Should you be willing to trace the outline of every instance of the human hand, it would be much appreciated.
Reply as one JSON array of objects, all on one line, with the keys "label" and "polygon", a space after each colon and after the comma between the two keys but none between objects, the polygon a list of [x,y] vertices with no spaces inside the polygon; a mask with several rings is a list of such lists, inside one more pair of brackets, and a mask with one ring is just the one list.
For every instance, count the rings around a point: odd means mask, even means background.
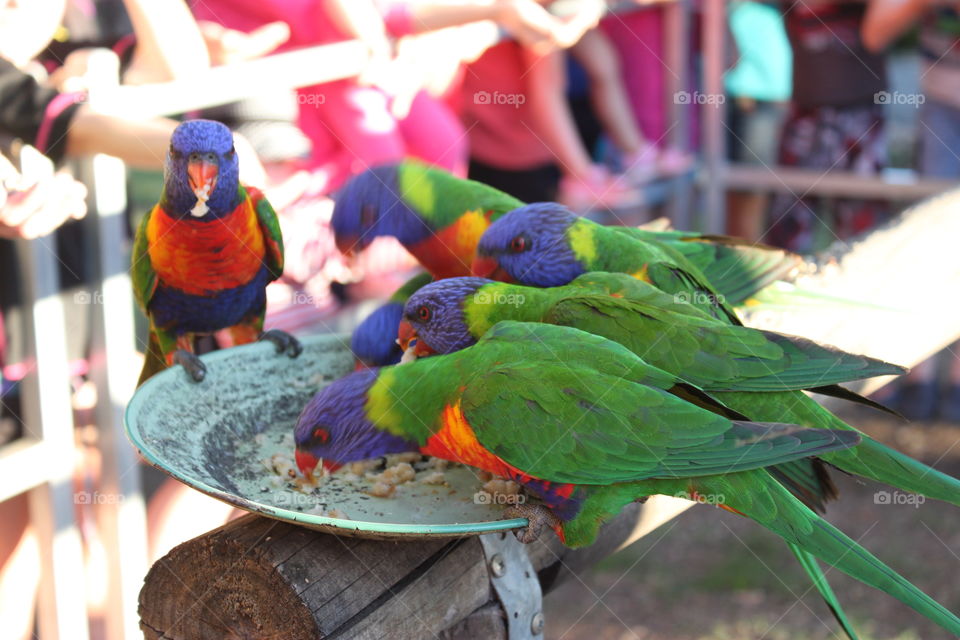
[{"label": "human hand", "polygon": [[562,21],[548,12],[545,8],[533,0],[496,0],[496,22],[502,27],[519,43],[540,55],[545,55],[561,46],[560,41],[564,36],[565,27]]},{"label": "human hand", "polygon": [[198,26],[209,53],[211,65],[223,65],[260,58],[274,51],[290,38],[290,27],[282,21],[272,22],[257,28],[248,33],[227,28],[219,24],[205,21],[198,21]]},{"label": "human hand", "polygon": [[70,219],[81,219],[86,213],[85,197],[87,192],[85,186],[65,172],[61,172],[30,185],[24,185],[14,170],[15,178],[8,171],[4,171],[3,185],[0,189],[0,237],[33,239],[46,235]]},{"label": "human hand", "polygon": [[576,8],[574,12],[564,20],[564,26],[559,38],[560,47],[568,48],[577,43],[586,32],[597,27],[601,19],[606,14],[607,6],[603,0],[581,0],[575,4]]}]

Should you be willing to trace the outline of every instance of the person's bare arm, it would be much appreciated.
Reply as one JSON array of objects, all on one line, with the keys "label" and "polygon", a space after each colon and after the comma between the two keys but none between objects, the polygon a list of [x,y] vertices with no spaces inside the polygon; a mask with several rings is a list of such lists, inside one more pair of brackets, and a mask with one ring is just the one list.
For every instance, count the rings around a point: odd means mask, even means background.
[{"label": "person's bare arm", "polygon": [[198,26],[184,0],[124,0],[136,37],[136,47],[131,65],[130,80],[136,83],[169,81],[189,76],[210,67],[210,59],[207,48]]},{"label": "person's bare arm", "polygon": [[535,121],[524,123],[539,136],[555,156],[562,172],[586,181],[591,169],[591,160],[577,132],[575,123],[564,95],[565,87],[564,60],[562,52],[554,52],[542,57],[537,57],[528,51],[526,55],[527,73],[527,97]]},{"label": "person's bare arm", "polygon": [[883,50],[915,24],[926,10],[934,4],[928,0],[870,0],[861,27],[861,37],[866,50],[873,52],[879,52]]}]

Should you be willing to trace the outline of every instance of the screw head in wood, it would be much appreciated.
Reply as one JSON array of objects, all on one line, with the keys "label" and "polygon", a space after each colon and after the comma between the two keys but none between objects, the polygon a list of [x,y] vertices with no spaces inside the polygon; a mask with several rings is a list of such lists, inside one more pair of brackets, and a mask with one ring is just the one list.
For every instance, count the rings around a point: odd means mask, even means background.
[{"label": "screw head in wood", "polygon": [[545,617],[542,612],[538,612],[532,617],[531,624],[531,632],[535,635],[539,635],[544,631],[545,625]]},{"label": "screw head in wood", "polygon": [[499,554],[495,554],[490,561],[490,570],[494,577],[502,577],[506,572],[506,568],[504,558]]}]

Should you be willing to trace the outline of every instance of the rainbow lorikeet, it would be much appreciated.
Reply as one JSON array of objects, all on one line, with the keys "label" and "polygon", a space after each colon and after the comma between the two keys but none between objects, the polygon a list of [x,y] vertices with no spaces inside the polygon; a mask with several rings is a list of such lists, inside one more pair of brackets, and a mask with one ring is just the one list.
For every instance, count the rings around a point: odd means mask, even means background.
[{"label": "rainbow lorikeet", "polygon": [[[653,285],[674,297],[675,301],[687,303],[733,324],[742,324],[726,300],[696,267],[666,244],[651,240],[642,240],[577,216],[561,205],[550,203],[536,203],[511,212],[497,220],[482,236],[473,265],[473,275],[538,287],[561,286],[590,271],[624,273]],[[857,402],[887,411],[885,407],[836,385],[827,385],[816,388],[818,392]]]},{"label": "rainbow lorikeet", "polygon": [[358,361],[357,367],[372,366],[379,366],[399,363],[403,353],[396,340],[397,329],[400,323],[404,305],[412,294],[433,279],[429,273],[421,273],[414,276],[393,293],[387,302],[375,310],[356,327],[351,337],[351,350]]},{"label": "rainbow lorikeet", "polygon": [[[474,344],[496,323],[506,320],[548,323],[576,328],[618,342],[650,364],[700,388],[728,407],[753,420],[796,423],[809,428],[853,429],[800,390],[875,376],[903,374],[904,368],[783,334],[726,324],[689,305],[673,303],[673,297],[625,274],[587,273],[565,286],[543,289],[497,282],[473,277],[447,279],[426,285],[407,300],[399,340],[404,347],[416,340],[413,350],[419,355],[454,352]],[[960,506],[960,482],[861,433],[863,440],[857,448],[823,454],[821,458],[842,470]],[[835,491],[825,473],[801,484],[799,497],[818,510]],[[788,473],[796,480],[800,465],[789,465]]]},{"label": "rainbow lorikeet", "polygon": [[276,330],[262,334],[266,304],[265,287],[283,273],[283,244],[277,215],[260,191],[239,184],[238,160],[230,130],[218,121],[192,120],[181,123],[173,133],[165,165],[163,194],[158,204],[144,216],[136,235],[131,268],[135,298],[150,320],[149,345],[139,383],[175,362],[183,365],[195,381],[202,380],[206,368],[193,352],[195,337],[228,328],[235,344],[247,343],[264,337],[276,343],[279,351],[286,350],[292,358],[300,353],[300,345],[292,336]]},{"label": "rainbow lorikeet", "polygon": [[295,432],[297,464],[307,473],[322,459],[326,468],[391,452],[412,450],[457,461],[515,480],[544,503],[524,506],[522,511],[530,521],[529,539],[547,521],[569,546],[591,544],[601,524],[627,504],[654,494],[703,496],[753,520],[797,546],[867,584],[892,595],[953,633],[960,633],[960,620],[795,498],[764,468],[854,445],[859,439],[853,432],[765,425],[731,420],[670,392],[706,400],[703,394],[610,340],[567,327],[505,321],[494,326],[476,345],[452,354],[420,359],[408,364],[354,373],[322,389],[301,412]]},{"label": "rainbow lorikeet", "polygon": [[[394,236],[437,279],[469,275],[480,237],[491,223],[510,211],[523,207],[524,203],[501,191],[478,182],[459,178],[443,170],[412,161],[376,167],[354,177],[338,192],[331,222],[338,246],[345,254],[362,249],[379,236]],[[707,280],[733,305],[739,304],[761,289],[792,272],[802,261],[798,256],[766,245],[750,244],[728,237],[676,231],[658,231],[613,225],[610,230],[640,239],[662,243],[680,254],[705,274]]]},{"label": "rainbow lorikeet", "polygon": [[477,249],[477,255],[472,265],[472,275],[540,287],[560,286],[589,271],[600,271],[625,273],[650,283],[667,293],[736,324],[741,323],[724,295],[717,291],[704,273],[671,246],[653,239],[644,239],[620,232],[578,216],[562,205],[554,203],[535,203],[513,211],[501,217],[484,232]]}]

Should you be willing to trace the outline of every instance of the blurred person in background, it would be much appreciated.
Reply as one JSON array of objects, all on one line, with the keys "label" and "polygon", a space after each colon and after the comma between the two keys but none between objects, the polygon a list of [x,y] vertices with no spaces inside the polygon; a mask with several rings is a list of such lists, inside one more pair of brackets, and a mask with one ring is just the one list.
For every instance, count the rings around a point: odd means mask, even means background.
[{"label": "blurred person in background", "polygon": [[[689,153],[670,144],[670,135],[677,122],[672,122],[667,104],[673,97],[667,96],[668,76],[679,75],[684,72],[690,75],[693,69],[678,70],[670,69],[666,64],[667,53],[665,39],[665,5],[674,0],[633,0],[632,7],[620,13],[610,14],[600,22],[600,28],[607,37],[623,62],[621,76],[634,118],[647,141],[643,159],[655,158],[655,165],[660,172],[668,175],[687,170],[693,159]],[[690,139],[683,142],[684,147],[696,138],[697,119],[692,117]],[[698,45],[694,41],[685,45],[692,50]],[[628,3],[617,3],[621,8]]]},{"label": "blurred person in background", "polygon": [[[731,161],[771,168],[776,165],[779,143],[791,93],[792,75],[792,52],[778,3],[749,0],[735,0],[728,5],[728,18],[737,60],[724,77],[726,92],[730,99],[728,134],[728,149]],[[769,200],[768,194],[760,192],[730,192],[728,196],[728,234],[757,242],[762,235]]]},{"label": "blurred person in background", "polygon": [[599,26],[586,32],[582,38],[570,48],[570,55],[585,69],[589,83],[589,92],[593,110],[607,134],[620,154],[620,165],[627,176],[637,182],[642,183],[661,177],[673,176],[688,170],[693,162],[692,156],[669,146],[661,147],[644,136],[633,113],[624,79],[623,65],[619,53],[604,29]]},{"label": "blurred person in background", "polygon": [[[862,26],[862,38],[867,50],[880,54],[903,35],[919,25],[918,45],[923,59],[920,80],[921,94],[911,101],[920,107],[918,171],[927,178],[960,179],[960,50],[956,47],[960,39],[960,17],[956,2],[941,0],[870,0]],[[914,367],[900,384],[892,401],[905,416],[918,420],[931,420],[938,416],[953,422],[960,422],[960,341],[937,355]],[[938,375],[941,365],[946,369],[947,388],[942,394]]]},{"label": "blurred person in background", "polygon": [[422,91],[416,93],[400,118],[391,108],[391,97],[377,86],[390,73],[393,48],[390,38],[407,35],[414,30],[411,14],[403,4],[395,5],[384,17],[372,0],[209,0],[193,4],[196,19],[243,31],[251,31],[272,22],[283,22],[289,29],[290,37],[280,50],[358,39],[369,47],[371,62],[359,78],[347,78],[297,90],[298,126],[310,143],[308,168],[314,173],[315,190],[331,193],[349,177],[372,166],[413,157],[463,175],[466,167],[466,150],[463,130],[452,111],[441,101]]},{"label": "blurred person in background", "polygon": [[[601,165],[595,164],[580,138],[565,94],[566,84],[565,56],[559,49],[575,45],[585,33],[594,27],[605,9],[603,3],[589,0],[575,5],[575,13],[562,17],[554,16],[538,3],[528,0],[523,8],[550,32],[549,38],[541,42],[525,42],[521,39],[504,40],[491,47],[470,66],[464,78],[462,118],[470,136],[470,177],[498,188],[527,202],[560,200],[576,208],[613,204],[624,196],[627,185]],[[587,46],[586,54],[596,53]]]},{"label": "blurred person in background", "polygon": [[[886,89],[886,72],[883,56],[867,51],[859,36],[866,8],[862,2],[814,0],[806,3],[790,4],[785,14],[787,32],[793,51],[793,89],[791,109],[783,130],[780,152],[780,165],[820,171],[847,171],[866,176],[877,175],[887,163],[883,105],[876,97]],[[842,198],[829,199],[799,196],[791,193],[775,195],[771,208],[771,225],[762,240],[801,253],[820,250],[836,240],[846,240],[869,229],[883,220],[887,213],[886,205],[880,202]]]}]

